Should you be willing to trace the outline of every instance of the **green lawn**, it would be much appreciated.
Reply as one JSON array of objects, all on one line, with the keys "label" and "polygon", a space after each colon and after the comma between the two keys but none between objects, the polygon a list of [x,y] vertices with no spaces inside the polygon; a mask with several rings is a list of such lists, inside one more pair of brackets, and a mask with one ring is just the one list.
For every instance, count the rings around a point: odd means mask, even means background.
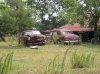
[{"label": "green lawn", "polygon": [[[47,44],[49,45],[39,46],[39,48],[37,49],[32,49],[25,47],[19,47],[15,45],[17,43],[15,42],[0,42],[0,56],[2,55],[6,55],[8,53],[13,51],[14,52],[13,61],[12,68],[9,74],[43,74],[43,71],[45,71],[46,67],[55,56],[59,56],[58,61],[59,59],[61,63],[62,62],[62,58],[65,52],[69,47],[70,49],[66,57],[65,68],[65,74],[100,74],[100,45],[85,44],[73,45],[57,45],[49,44],[51,45]],[[87,54],[88,53],[96,54],[94,65],[94,66],[90,68],[78,69],[71,69],[70,64],[70,58],[73,52],[75,52],[76,50],[79,54],[83,53]]]}]

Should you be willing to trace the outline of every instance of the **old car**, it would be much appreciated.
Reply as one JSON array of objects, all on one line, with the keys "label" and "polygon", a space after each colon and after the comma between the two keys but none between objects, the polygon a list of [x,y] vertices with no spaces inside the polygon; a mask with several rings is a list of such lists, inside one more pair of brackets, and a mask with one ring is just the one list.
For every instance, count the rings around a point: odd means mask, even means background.
[{"label": "old car", "polygon": [[45,36],[42,34],[41,34],[39,30],[27,30],[23,31],[20,35],[20,41],[26,45],[26,46],[37,45],[41,44],[45,44]]},{"label": "old car", "polygon": [[50,35],[52,40],[66,43],[79,43],[80,41],[80,40],[79,36],[75,34],[71,31],[67,29],[54,29],[53,31],[52,29]]}]

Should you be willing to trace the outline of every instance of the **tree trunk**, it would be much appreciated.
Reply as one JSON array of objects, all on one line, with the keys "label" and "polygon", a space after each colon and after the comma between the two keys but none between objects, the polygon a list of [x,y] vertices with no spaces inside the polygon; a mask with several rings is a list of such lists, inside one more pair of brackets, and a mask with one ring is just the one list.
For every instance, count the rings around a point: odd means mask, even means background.
[{"label": "tree trunk", "polygon": [[21,31],[20,26],[18,23],[18,44],[22,43],[20,41],[20,29]]},{"label": "tree trunk", "polygon": [[0,36],[1,39],[4,43],[6,41],[4,36]]},{"label": "tree trunk", "polygon": [[98,34],[97,23],[99,19],[100,18],[94,18],[94,44],[97,44],[98,42]]},{"label": "tree trunk", "polygon": [[1,31],[0,33],[0,37],[3,42],[7,41],[5,40],[5,36]]}]

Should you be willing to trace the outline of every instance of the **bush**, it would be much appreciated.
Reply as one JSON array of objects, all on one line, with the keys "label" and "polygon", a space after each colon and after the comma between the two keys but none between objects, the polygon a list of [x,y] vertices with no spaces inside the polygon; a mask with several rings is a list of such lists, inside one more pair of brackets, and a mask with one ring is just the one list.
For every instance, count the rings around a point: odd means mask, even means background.
[{"label": "bush", "polygon": [[59,36],[57,35],[53,35],[52,38],[52,42],[55,44],[59,44]]},{"label": "bush", "polygon": [[12,60],[13,54],[14,53],[10,53],[5,57],[2,56],[0,59],[0,74],[7,74],[11,67]]},{"label": "bush", "polygon": [[71,64],[72,68],[75,68],[73,69],[78,68],[87,68],[93,65],[95,57],[95,55],[89,54],[84,54],[78,55],[75,51],[75,54],[74,52],[71,58]]}]

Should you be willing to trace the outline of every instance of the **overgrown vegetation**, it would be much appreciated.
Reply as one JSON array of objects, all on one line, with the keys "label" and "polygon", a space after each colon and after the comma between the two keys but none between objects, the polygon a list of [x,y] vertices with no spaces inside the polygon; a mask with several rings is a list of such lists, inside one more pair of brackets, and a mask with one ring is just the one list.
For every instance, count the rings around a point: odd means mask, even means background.
[{"label": "overgrown vegetation", "polygon": [[[98,24],[97,23],[99,22],[100,16],[100,7],[99,9],[100,5],[100,0],[60,0],[63,4],[65,7],[66,8],[62,11],[62,15],[61,16],[67,20],[68,20],[69,23],[78,22],[82,25],[86,25],[84,24],[91,26],[94,28],[94,40],[95,38],[94,43],[97,43],[98,41]],[[68,14],[63,14],[66,12]],[[87,21],[87,24],[86,23],[85,21]]]},{"label": "overgrown vegetation", "polygon": [[[95,58],[95,55],[91,54],[92,53],[88,54],[82,54],[80,55],[75,52],[74,52],[70,58],[71,60],[70,59],[71,65],[72,70],[73,69],[80,68],[88,68],[93,66]],[[64,73],[65,65],[66,58],[69,50],[68,48],[65,52],[63,57],[62,58],[64,59],[60,60],[59,59],[59,55],[54,57],[53,61],[52,59],[51,61],[47,67],[46,68],[45,72],[42,74],[63,74]],[[69,64],[69,63],[68,62],[68,64]]]},{"label": "overgrown vegetation", "polygon": [[1,40],[5,41],[5,36],[9,34],[14,35],[19,32],[28,29],[32,29],[32,27],[35,27],[43,31],[59,27],[65,24],[70,23],[68,24],[81,23],[79,24],[84,25],[85,23],[83,22],[87,21],[88,24],[85,25],[93,26],[94,28],[94,39],[95,39],[94,43],[96,43],[98,40],[98,34],[97,36],[98,30],[98,26],[97,24],[100,18],[100,1],[98,0],[66,0],[2,0],[5,2],[1,2],[0,0],[0,36]]},{"label": "overgrown vegetation", "polygon": [[8,54],[7,55],[6,57],[2,56],[0,59],[0,74],[7,74],[11,68],[12,60],[13,56],[13,52]]},{"label": "overgrown vegetation", "polygon": [[71,68],[75,69],[76,68],[88,68],[92,66],[93,66],[94,61],[95,59],[95,55],[91,54],[82,54],[80,55],[75,52],[72,54],[71,61]]},{"label": "overgrown vegetation", "polygon": [[[60,59],[59,61],[59,55],[54,57],[54,58],[49,64],[46,68],[45,72],[43,73],[46,74],[63,74],[64,70],[65,63],[66,59],[66,57],[70,48],[68,48],[65,52],[62,58],[62,62]],[[60,61],[61,61],[61,62],[60,63]]]},{"label": "overgrown vegetation", "polygon": [[[100,46],[98,45],[87,44],[73,45],[74,46],[70,45],[53,45],[53,44],[42,46],[39,47],[38,50],[28,48],[24,47],[18,47],[10,46],[8,45],[13,43],[12,42],[8,42],[10,43],[8,44],[4,42],[1,42],[0,45],[0,52],[2,52],[2,54],[6,54],[10,51],[13,51],[15,53],[13,59],[12,68],[10,72],[10,74],[39,74],[60,74],[62,72],[64,74],[92,74],[90,73],[95,74],[99,74],[100,70],[99,71],[100,66],[100,62],[99,58],[100,54],[99,51],[100,53]],[[93,67],[91,63],[89,67],[90,68],[85,67],[81,69],[80,68],[76,69],[71,69],[72,67],[71,62],[71,58],[74,53],[72,53],[76,51],[77,48],[77,55],[86,54],[85,56],[89,54],[90,53],[92,54],[90,55],[97,54],[96,57],[94,56],[95,58],[94,65]],[[69,50],[65,50],[69,48],[70,48]],[[66,51],[66,56],[65,54]],[[64,59],[64,63],[63,61]]]}]

